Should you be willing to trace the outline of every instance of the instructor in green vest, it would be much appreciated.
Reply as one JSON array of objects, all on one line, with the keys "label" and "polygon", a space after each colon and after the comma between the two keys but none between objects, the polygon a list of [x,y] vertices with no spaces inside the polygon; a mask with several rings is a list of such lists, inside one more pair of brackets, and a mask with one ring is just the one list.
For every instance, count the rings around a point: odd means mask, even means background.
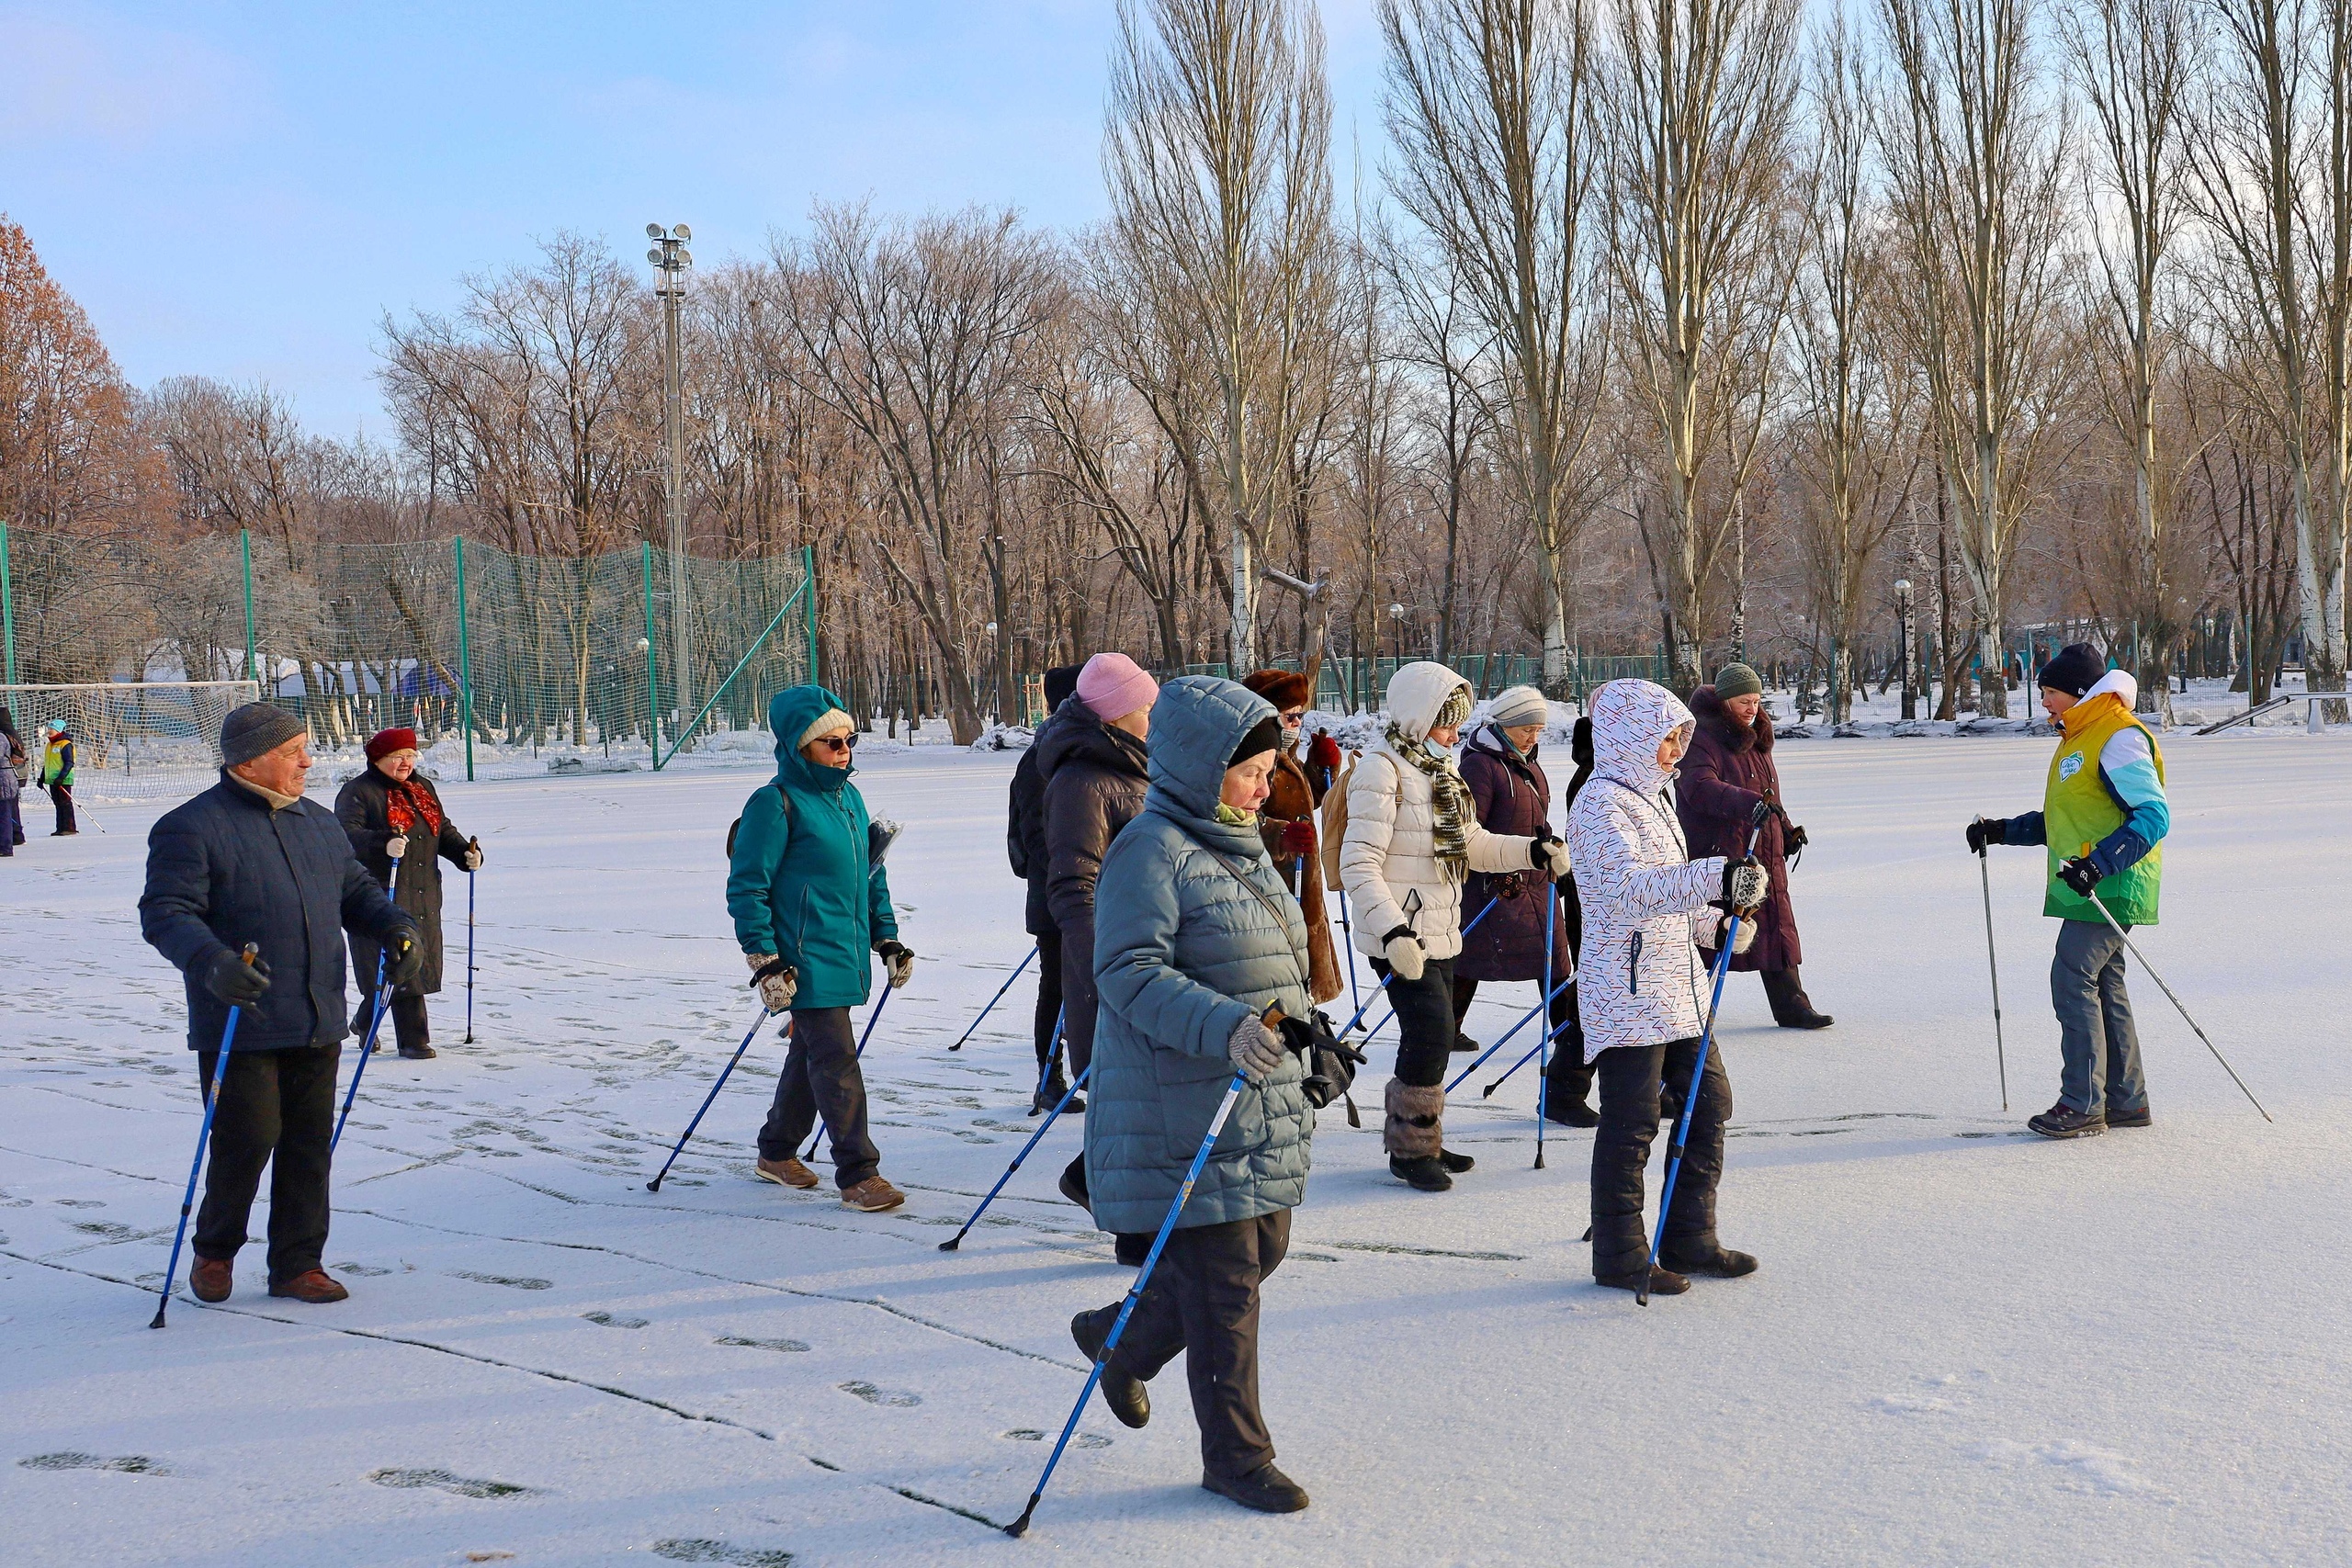
[{"label": "instructor in green vest", "polygon": [[2062,734],[2048,773],[2043,809],[2004,819],[1977,818],[1965,830],[1972,853],[1987,844],[2043,845],[2049,870],[2043,913],[2062,921],[2052,970],[2052,1000],[2062,1032],[2062,1093],[2057,1104],[2027,1123],[2033,1132],[2056,1139],[2095,1135],[2110,1127],[2146,1127],[2152,1122],[2144,1075],[2124,979],[2124,940],[2090,902],[2093,893],[2123,928],[2157,923],[2163,840],[2169,828],[2164,759],[2153,735],[2133,713],[2137,682],[2086,643],[2062,649],[2040,672],[2041,701]]}]

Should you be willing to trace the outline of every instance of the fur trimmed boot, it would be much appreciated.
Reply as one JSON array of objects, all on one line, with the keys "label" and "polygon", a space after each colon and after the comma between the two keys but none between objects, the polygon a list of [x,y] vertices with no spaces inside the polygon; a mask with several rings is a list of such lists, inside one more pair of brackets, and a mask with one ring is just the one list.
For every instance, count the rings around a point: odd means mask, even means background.
[{"label": "fur trimmed boot", "polygon": [[1450,1190],[1453,1179],[1442,1159],[1444,1094],[1441,1085],[1409,1086],[1392,1077],[1385,1088],[1384,1145],[1390,1157],[1391,1173],[1420,1191]]}]

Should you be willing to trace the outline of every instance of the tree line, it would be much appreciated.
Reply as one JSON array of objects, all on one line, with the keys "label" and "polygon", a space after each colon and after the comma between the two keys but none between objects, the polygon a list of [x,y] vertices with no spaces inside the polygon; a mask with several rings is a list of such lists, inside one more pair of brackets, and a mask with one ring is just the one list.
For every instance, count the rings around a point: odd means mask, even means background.
[{"label": "tree line", "polygon": [[[696,270],[684,310],[685,492],[692,548],[728,558],[817,548],[824,665],[865,714],[945,716],[958,739],[1024,707],[1023,676],[1114,646],[1166,669],[1293,659],[1533,653],[1558,689],[1578,652],[1658,653],[1679,688],[1735,654],[1799,671],[1839,718],[1858,688],[1910,680],[1944,712],[2007,713],[2021,627],[2085,630],[2137,668],[2147,705],[2165,708],[2189,649],[2260,696],[2293,645],[2315,689],[2341,686],[2352,407],[2352,0],[1883,0],[1809,19],[1795,0],[1381,0],[1384,135],[1361,189],[1337,190],[1322,30],[1307,0],[1125,0],[1110,66],[1102,142],[1107,218],[1063,233],[997,207],[899,216],[869,203],[823,204],[757,255]],[[21,534],[183,539],[247,528],[299,563],[314,544],[469,535],[521,553],[572,558],[663,542],[662,322],[650,276],[593,236],[556,234],[529,264],[466,279],[455,309],[384,317],[380,378],[392,432],[381,446],[307,434],[274,390],[187,377],[133,391],[15,228],[0,227],[0,511]],[[116,639],[92,635],[90,663],[130,657],[153,582],[127,583]],[[1894,581],[1915,584],[1898,647]]]}]

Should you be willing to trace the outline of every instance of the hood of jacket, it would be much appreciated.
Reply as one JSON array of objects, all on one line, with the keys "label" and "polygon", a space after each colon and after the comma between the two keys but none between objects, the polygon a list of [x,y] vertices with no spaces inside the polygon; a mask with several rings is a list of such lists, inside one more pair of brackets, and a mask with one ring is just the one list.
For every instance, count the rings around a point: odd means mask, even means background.
[{"label": "hood of jacket", "polygon": [[1657,792],[1673,776],[1671,771],[1658,766],[1657,749],[1675,729],[1696,723],[1690,710],[1668,689],[1643,679],[1614,680],[1601,687],[1591,699],[1594,772],[1648,795]]},{"label": "hood of jacket", "polygon": [[1125,773],[1139,779],[1148,777],[1146,743],[1108,726],[1079,698],[1072,696],[1056,710],[1035,746],[1040,780],[1049,780],[1061,765],[1074,759],[1085,760],[1109,771]]},{"label": "hood of jacket", "polygon": [[1710,732],[1727,751],[1737,756],[1752,750],[1768,754],[1772,750],[1775,736],[1769,712],[1760,706],[1752,724],[1743,724],[1735,717],[1712,684],[1695,689],[1688,705],[1699,725]]},{"label": "hood of jacket", "polygon": [[840,768],[812,763],[798,750],[798,740],[808,726],[830,709],[846,709],[846,704],[831,691],[813,682],[785,688],[771,700],[768,716],[769,727],[776,738],[777,782],[812,793],[839,792],[854,770],[854,764]]},{"label": "hood of jacket", "polygon": [[2124,669],[2115,669],[2109,671],[2089,688],[2081,699],[2058,717],[2062,735],[2072,736],[2091,719],[2093,705],[2104,698],[2114,698],[2128,712],[2135,707],[2138,693],[2136,678]]},{"label": "hood of jacket", "polygon": [[1149,783],[1145,809],[1178,821],[1195,838],[1252,859],[1263,851],[1257,826],[1231,826],[1216,821],[1224,774],[1232,752],[1252,728],[1276,712],[1271,705],[1238,682],[1210,676],[1183,676],[1163,683],[1152,708],[1148,749]]},{"label": "hood of jacket", "polygon": [[1448,697],[1457,689],[1468,689],[1469,682],[1462,676],[1441,663],[1419,660],[1399,667],[1389,681],[1386,696],[1389,719],[1407,738],[1423,741]]}]

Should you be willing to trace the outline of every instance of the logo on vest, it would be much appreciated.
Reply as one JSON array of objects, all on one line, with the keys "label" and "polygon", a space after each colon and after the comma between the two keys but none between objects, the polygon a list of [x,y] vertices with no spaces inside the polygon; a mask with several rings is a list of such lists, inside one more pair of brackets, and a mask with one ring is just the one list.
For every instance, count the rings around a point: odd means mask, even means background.
[{"label": "logo on vest", "polygon": [[2078,750],[2069,754],[2061,761],[2057,774],[2062,782],[2070,779],[2082,769],[2085,760],[2083,753]]}]

